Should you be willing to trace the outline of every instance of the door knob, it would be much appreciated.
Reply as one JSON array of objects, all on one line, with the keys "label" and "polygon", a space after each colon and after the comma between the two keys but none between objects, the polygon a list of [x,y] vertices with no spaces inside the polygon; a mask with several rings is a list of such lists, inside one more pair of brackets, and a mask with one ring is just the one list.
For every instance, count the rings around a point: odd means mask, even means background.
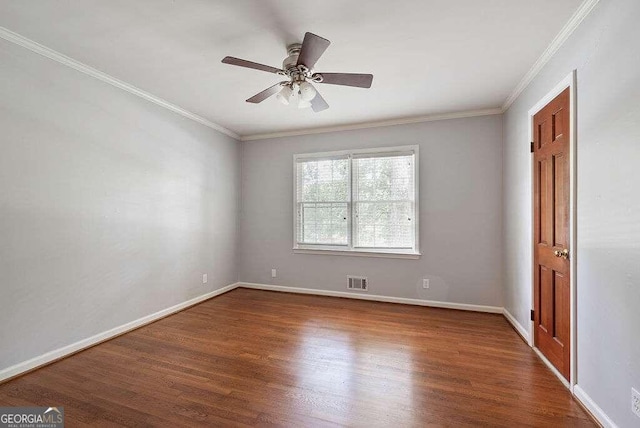
[{"label": "door knob", "polygon": [[569,251],[568,249],[564,249],[562,250],[556,250],[554,251],[554,255],[557,257],[561,257],[564,259],[568,259],[569,257]]}]

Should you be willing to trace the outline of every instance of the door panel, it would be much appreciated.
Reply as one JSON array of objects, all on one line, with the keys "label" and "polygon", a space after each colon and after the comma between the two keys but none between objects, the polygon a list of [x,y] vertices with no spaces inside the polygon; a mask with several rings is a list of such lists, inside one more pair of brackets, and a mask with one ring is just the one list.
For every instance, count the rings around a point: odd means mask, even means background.
[{"label": "door panel", "polygon": [[570,269],[569,258],[570,254],[569,241],[569,117],[569,88],[568,88],[535,115],[533,119],[533,128],[535,132],[534,151],[534,321],[534,341],[536,346],[558,370],[565,378],[569,379],[570,371]]},{"label": "door panel", "polygon": [[553,164],[554,174],[553,172],[554,208],[553,213],[555,217],[554,222],[554,245],[558,247],[568,248],[568,205],[569,196],[568,187],[568,171],[565,171],[569,164],[567,158],[564,153],[559,154],[554,154],[553,159]]},{"label": "door panel", "polygon": [[569,320],[566,318],[569,312],[564,309],[569,307],[570,302],[569,301],[569,284],[564,275],[556,271],[554,281],[555,304],[554,329],[554,335],[556,340],[561,344],[570,343]]},{"label": "door panel", "polygon": [[[545,266],[541,265],[540,268],[540,295],[542,301],[549,301],[552,297],[553,290],[552,277],[552,271]],[[539,328],[548,334],[552,333],[551,326],[554,322],[553,309],[543,304],[540,309],[540,323]]]},{"label": "door panel", "polygon": [[549,234],[548,226],[549,224],[545,217],[548,212],[550,212],[550,208],[548,205],[549,199],[547,194],[548,192],[547,184],[548,170],[548,163],[547,159],[542,159],[538,162],[539,178],[536,180],[539,184],[540,193],[539,198],[539,204],[538,215],[540,216],[539,227],[539,238],[537,242],[546,245],[548,244],[547,238]]}]

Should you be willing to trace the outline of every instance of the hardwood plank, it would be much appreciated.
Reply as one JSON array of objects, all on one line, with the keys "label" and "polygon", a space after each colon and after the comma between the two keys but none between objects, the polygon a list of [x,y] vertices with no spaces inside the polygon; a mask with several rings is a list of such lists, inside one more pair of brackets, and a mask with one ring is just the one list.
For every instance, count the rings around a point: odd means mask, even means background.
[{"label": "hardwood plank", "polygon": [[68,426],[358,426],[595,426],[584,410],[500,315],[326,297],[237,289],[30,373],[0,385],[0,405],[63,405]]}]

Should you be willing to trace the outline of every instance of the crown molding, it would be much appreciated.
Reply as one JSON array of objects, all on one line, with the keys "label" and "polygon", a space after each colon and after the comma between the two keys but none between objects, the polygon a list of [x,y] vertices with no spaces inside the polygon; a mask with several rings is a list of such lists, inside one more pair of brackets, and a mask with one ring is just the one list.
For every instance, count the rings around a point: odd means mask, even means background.
[{"label": "crown molding", "polygon": [[96,69],[25,37],[3,27],[0,27],[0,38],[1,38],[48,58],[109,84],[153,103],[224,134],[233,138],[239,140],[240,136],[236,133],[224,127],[186,110],[161,98],[154,95]]},{"label": "crown molding", "polygon": [[251,141],[275,138],[316,134],[344,131],[391,126],[426,122],[491,115],[497,115],[502,113],[501,108],[492,108],[488,109],[473,110],[449,113],[404,118],[351,124],[318,128],[313,128],[289,131],[270,133],[247,135],[241,137],[240,141]]},{"label": "crown molding", "polygon": [[525,75],[505,101],[502,107],[502,112],[506,111],[517,98],[523,92],[570,36],[575,30],[594,8],[600,0],[585,0],[579,7],[569,20],[547,47],[531,68]]}]

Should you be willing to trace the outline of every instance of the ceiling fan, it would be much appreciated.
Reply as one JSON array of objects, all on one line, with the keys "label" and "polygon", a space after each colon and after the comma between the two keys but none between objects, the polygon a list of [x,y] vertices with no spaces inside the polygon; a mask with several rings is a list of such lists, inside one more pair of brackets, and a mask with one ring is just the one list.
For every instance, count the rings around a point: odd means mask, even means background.
[{"label": "ceiling fan", "polygon": [[329,108],[328,104],[311,83],[339,85],[366,88],[370,88],[374,76],[370,74],[338,73],[315,72],[313,68],[320,57],[330,45],[330,41],[307,31],[301,44],[297,43],[287,46],[288,57],[284,61],[281,69],[229,56],[225,57],[222,63],[265,71],[290,78],[276,84],[246,100],[250,103],[259,103],[276,94],[278,100],[287,105],[296,103],[299,108],[311,107],[314,112],[320,112]]}]

